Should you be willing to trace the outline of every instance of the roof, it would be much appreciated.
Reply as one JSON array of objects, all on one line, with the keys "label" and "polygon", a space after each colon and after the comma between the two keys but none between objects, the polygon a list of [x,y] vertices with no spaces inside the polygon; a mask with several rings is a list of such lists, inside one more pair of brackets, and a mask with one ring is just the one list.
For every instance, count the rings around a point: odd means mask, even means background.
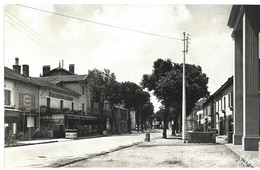
[{"label": "roof", "polygon": [[55,90],[69,94],[76,95],[81,95],[69,89],[63,88],[45,80],[37,79],[39,78],[29,77],[23,76],[17,73],[11,69],[6,67],[4,67],[4,77],[10,79],[20,81],[22,82],[31,84],[39,87],[43,87],[48,88],[54,90]]},{"label": "roof", "polygon": [[85,75],[71,75],[55,76],[39,77],[35,78],[38,79],[44,80],[55,84],[62,82],[70,82],[81,81],[85,81],[87,77],[87,74],[83,74]]},{"label": "roof", "polygon": [[233,84],[233,76],[231,76],[217,91],[207,99],[207,101],[202,105],[204,106],[208,104],[213,98],[214,100],[215,95],[216,96],[224,90],[224,89]]},{"label": "roof", "polygon": [[234,31],[238,30],[242,30],[242,21],[245,11],[254,11],[254,19],[259,20],[260,18],[260,7],[259,5],[255,5],[251,4],[253,5],[233,5],[230,14],[229,19],[227,24],[229,27],[234,29]]},{"label": "roof", "polygon": [[60,71],[64,72],[69,75],[75,75],[75,73],[73,73],[63,68],[59,67],[55,68],[46,73],[47,74],[42,75],[43,77],[46,76],[52,76],[50,75],[54,72]]}]

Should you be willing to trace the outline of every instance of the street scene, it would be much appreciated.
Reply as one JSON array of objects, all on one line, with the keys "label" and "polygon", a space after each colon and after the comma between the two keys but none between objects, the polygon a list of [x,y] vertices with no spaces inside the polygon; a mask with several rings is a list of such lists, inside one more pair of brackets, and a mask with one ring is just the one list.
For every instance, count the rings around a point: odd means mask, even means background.
[{"label": "street scene", "polygon": [[84,168],[249,168],[260,168],[259,144],[260,140],[260,102],[259,98],[260,72],[259,40],[260,20],[260,4],[207,4],[201,5],[187,4],[79,4],[72,4],[4,4],[4,33],[3,59],[4,97],[3,153],[1,157],[4,168]]}]

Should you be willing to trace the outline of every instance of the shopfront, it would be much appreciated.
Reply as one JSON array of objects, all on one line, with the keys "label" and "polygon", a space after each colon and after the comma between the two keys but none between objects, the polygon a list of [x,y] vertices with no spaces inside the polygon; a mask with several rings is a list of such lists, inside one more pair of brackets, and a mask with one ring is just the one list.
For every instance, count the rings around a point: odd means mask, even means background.
[{"label": "shopfront", "polygon": [[75,115],[65,114],[55,114],[51,115],[45,115],[41,116],[41,131],[45,131],[45,136],[42,137],[64,138],[70,136],[72,137],[70,138],[75,138],[75,132],[77,132],[77,137],[81,137],[94,135],[98,134],[99,129],[98,128],[98,120],[96,117],[88,116]]}]

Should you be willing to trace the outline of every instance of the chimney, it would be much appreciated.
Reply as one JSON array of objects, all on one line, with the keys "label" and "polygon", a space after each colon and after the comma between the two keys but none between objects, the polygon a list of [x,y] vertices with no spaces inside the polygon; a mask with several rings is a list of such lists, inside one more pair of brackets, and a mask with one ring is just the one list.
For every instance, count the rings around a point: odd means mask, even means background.
[{"label": "chimney", "polygon": [[69,71],[73,73],[74,75],[74,64],[70,64],[69,67]]},{"label": "chimney", "polygon": [[15,65],[13,65],[13,70],[19,74],[21,74],[21,66],[19,64],[19,58],[17,58],[19,57],[15,58]]},{"label": "chimney", "polygon": [[43,66],[43,75],[41,76],[43,76],[49,72],[50,72],[50,65],[47,65]]},{"label": "chimney", "polygon": [[24,63],[23,68],[23,75],[27,77],[29,77],[29,65],[25,65]]},{"label": "chimney", "polygon": [[15,65],[19,65],[19,58],[17,56],[15,59]]}]

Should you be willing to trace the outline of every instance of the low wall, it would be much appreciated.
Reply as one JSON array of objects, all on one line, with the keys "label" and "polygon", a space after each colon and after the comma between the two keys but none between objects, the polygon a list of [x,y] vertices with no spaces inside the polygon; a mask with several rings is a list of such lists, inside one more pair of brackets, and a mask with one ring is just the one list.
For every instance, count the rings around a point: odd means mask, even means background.
[{"label": "low wall", "polygon": [[187,139],[188,143],[216,143],[216,133],[214,132],[187,132]]}]

